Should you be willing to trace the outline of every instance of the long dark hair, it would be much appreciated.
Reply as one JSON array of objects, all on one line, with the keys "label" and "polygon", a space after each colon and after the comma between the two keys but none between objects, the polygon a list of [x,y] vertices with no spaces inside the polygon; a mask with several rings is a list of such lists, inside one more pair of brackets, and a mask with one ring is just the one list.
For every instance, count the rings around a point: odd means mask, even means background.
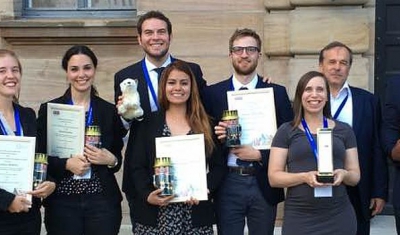
[{"label": "long dark hair", "polygon": [[324,80],[325,86],[327,93],[327,101],[324,107],[323,108],[323,115],[328,118],[332,118],[331,114],[330,105],[330,94],[328,82],[326,78],[322,73],[315,71],[309,71],[302,76],[299,81],[296,88],[295,96],[293,104],[294,116],[295,114],[292,124],[295,128],[296,127],[300,124],[301,120],[304,116],[304,112],[302,104],[302,96],[307,85],[312,78],[318,77],[322,77]]},{"label": "long dark hair", "polygon": [[[97,68],[98,60],[96,56],[92,50],[88,47],[84,45],[74,45],[66,51],[62,59],[61,65],[63,69],[67,72],[68,67],[68,63],[72,56],[81,54],[87,56],[91,59],[95,69]],[[91,95],[96,96],[100,95],[99,94],[97,90],[93,84],[91,87]],[[70,93],[70,85],[69,87],[66,93]]]},{"label": "long dark hair", "polygon": [[212,131],[209,118],[203,106],[200,98],[200,94],[198,89],[195,77],[190,68],[188,64],[180,60],[176,60],[166,67],[162,74],[158,91],[158,98],[161,109],[165,111],[169,109],[169,102],[166,96],[166,88],[167,80],[171,72],[175,70],[181,71],[189,76],[191,84],[191,92],[189,97],[186,103],[187,105],[186,118],[193,132],[198,134],[202,133],[204,134],[206,149],[207,156],[210,156],[215,146],[213,139]]}]

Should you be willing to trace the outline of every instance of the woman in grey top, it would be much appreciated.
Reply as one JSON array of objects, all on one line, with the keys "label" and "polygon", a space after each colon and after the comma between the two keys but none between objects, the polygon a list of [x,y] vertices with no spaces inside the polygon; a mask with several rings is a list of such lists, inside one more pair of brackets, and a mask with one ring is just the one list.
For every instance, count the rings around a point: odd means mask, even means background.
[{"label": "woman in grey top", "polygon": [[[349,235],[356,234],[356,219],[355,214],[347,195],[345,185],[353,186],[358,183],[360,176],[355,136],[350,126],[344,123],[331,119],[329,100],[330,95],[327,81],[323,74],[312,70],[302,76],[297,86],[294,102],[294,109],[295,117],[292,122],[283,124],[278,130],[273,141],[270,156],[268,174],[271,186],[276,187],[288,188],[286,196],[282,234],[287,235],[293,234],[300,235],[305,234],[309,235],[314,234],[322,235],[343,234]],[[317,182],[317,156],[316,145],[317,129],[324,127],[333,129],[332,133],[334,178],[333,184]]]}]

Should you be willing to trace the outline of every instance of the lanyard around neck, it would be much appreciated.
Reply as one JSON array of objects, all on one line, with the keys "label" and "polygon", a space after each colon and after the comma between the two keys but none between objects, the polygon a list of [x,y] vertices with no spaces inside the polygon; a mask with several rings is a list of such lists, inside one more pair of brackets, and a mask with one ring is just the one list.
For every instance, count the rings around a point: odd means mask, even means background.
[{"label": "lanyard around neck", "polygon": [[[20,114],[18,109],[16,108],[14,108],[14,120],[16,128],[15,136],[22,136],[22,126],[20,120]],[[8,134],[5,127],[5,123],[4,125],[0,119],[0,127],[2,131],[3,135],[9,135],[9,132]]]},{"label": "lanyard around neck", "polygon": [[340,114],[348,99],[349,95],[349,93],[347,93],[346,97],[344,99],[341,103],[334,115],[333,118],[336,119],[337,119],[337,118]]},{"label": "lanyard around neck", "polygon": [[[90,102],[89,106],[88,115],[85,121],[85,127],[86,127],[90,126],[93,122],[93,115],[92,102]],[[69,101],[70,106],[71,105],[74,105],[72,99],[72,97]]]},{"label": "lanyard around neck", "polygon": [[[151,81],[149,73],[146,65],[145,60],[142,60],[141,65],[142,65],[142,69],[146,82],[151,94],[151,96],[157,108],[158,111],[159,109],[159,105],[157,99],[157,94],[155,90],[152,82]],[[174,62],[175,59],[172,56],[171,58],[171,62]]]},{"label": "lanyard around neck", "polygon": [[[306,134],[308,140],[311,148],[312,148],[316,162],[318,159],[318,154],[317,147],[316,143],[308,126],[304,118],[302,118],[301,122],[304,130]],[[326,117],[324,115],[323,120],[323,126],[324,128],[328,128],[328,122]]]}]

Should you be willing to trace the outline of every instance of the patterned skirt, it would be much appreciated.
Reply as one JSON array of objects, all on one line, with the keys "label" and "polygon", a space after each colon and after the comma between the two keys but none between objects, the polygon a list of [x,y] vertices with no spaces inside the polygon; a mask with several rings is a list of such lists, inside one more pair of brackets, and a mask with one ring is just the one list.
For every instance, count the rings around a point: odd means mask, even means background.
[{"label": "patterned skirt", "polygon": [[157,227],[154,227],[137,223],[136,224],[134,232],[135,235],[213,235],[213,229],[212,225],[199,227],[193,227],[191,217],[191,206],[187,205],[183,203],[173,203],[164,207],[160,207],[158,216]]}]

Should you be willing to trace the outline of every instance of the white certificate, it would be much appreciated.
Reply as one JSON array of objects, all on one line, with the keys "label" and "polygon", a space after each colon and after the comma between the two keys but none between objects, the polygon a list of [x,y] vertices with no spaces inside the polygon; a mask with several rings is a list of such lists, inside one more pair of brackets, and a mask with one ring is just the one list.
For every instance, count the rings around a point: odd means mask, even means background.
[{"label": "white certificate", "polygon": [[74,154],[83,154],[84,146],[85,124],[85,112],[83,106],[50,103],[49,103],[48,102],[47,109],[47,152],[48,156],[56,156],[62,158],[68,158]]},{"label": "white certificate", "polygon": [[[34,137],[8,136],[0,135],[0,187],[8,192],[17,194],[16,192],[24,193],[33,190],[33,182],[35,147],[36,138]],[[31,201],[31,195],[26,194],[27,199]]]},{"label": "white certificate", "polygon": [[227,97],[229,110],[238,110],[239,122],[242,128],[242,134],[240,138],[242,145],[251,145],[257,149],[270,149],[272,141],[277,129],[273,88],[264,88],[260,89],[247,90],[233,91],[227,91]]},{"label": "white certificate", "polygon": [[192,197],[198,200],[208,200],[207,189],[207,178],[204,137],[203,133],[202,134],[188,135],[168,137],[162,137],[156,138],[156,158],[166,157],[170,157],[172,162],[174,178],[174,191],[175,197],[171,202],[182,202],[188,200]]}]

